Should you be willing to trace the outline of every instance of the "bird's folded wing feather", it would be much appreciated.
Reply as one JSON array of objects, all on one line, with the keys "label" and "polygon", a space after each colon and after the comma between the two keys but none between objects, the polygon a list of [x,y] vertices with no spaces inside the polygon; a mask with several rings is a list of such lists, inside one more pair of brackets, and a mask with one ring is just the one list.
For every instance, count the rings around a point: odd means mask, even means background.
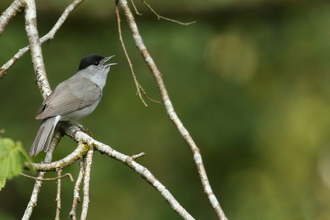
[{"label": "bird's folded wing feather", "polygon": [[99,100],[99,99],[102,94],[102,90],[95,84],[86,78],[75,76],[59,84],[55,89],[44,101],[42,105],[37,114],[36,119],[43,119],[56,116],[57,115],[63,115],[83,108],[93,104],[94,103]]}]

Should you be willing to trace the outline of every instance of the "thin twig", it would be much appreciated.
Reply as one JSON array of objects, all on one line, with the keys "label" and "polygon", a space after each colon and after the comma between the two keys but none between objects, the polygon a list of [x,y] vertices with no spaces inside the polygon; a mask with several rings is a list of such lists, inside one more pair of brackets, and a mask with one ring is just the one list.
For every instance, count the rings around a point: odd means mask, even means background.
[{"label": "thin twig", "polygon": [[[53,39],[55,35],[60,28],[66,20],[69,15],[77,6],[81,4],[84,0],[76,0],[68,6],[64,11],[58,20],[50,31],[40,39],[40,43],[42,44],[47,41],[48,42]],[[11,59],[1,66],[0,71],[0,80],[1,80],[5,77],[6,73],[7,70],[19,59],[27,52],[31,49],[29,45],[25,47],[20,49],[19,50]],[[45,89],[44,87],[43,90]]]},{"label": "thin twig", "polygon": [[119,35],[119,39],[123,49],[125,55],[128,62],[131,73],[132,76],[136,87],[137,93],[140,99],[145,106],[145,107],[149,107],[148,106],[144,100],[141,94],[140,88],[142,88],[139,83],[134,72],[132,63],[127,53],[126,48],[124,42],[122,38],[121,25],[120,26],[121,22],[118,7],[117,5],[116,8],[116,12],[118,28]]},{"label": "thin twig", "polygon": [[[56,200],[55,200],[57,204],[56,209],[56,213],[55,220],[60,220],[60,216],[61,204],[61,178],[57,178],[59,179],[57,181],[57,191]],[[57,171],[57,173],[58,177],[60,176],[61,176],[62,169],[60,167]]]},{"label": "thin twig", "polygon": [[80,200],[79,190],[80,192],[80,187],[84,174],[84,162],[82,157],[79,162],[79,168],[80,166],[78,177],[76,182],[74,186],[74,194],[73,199],[72,208],[69,214],[69,218],[74,219],[72,220],[77,220],[77,216],[76,211],[78,203],[80,203],[81,199]]},{"label": "thin twig", "polygon": [[129,66],[137,91],[137,93],[140,99],[147,108],[148,106],[143,98],[141,94],[141,90],[143,94],[148,100],[160,104],[160,102],[152,99],[149,97],[144,89],[139,83],[136,77],[133,67],[133,65],[130,59],[128,54],[122,37],[121,26],[121,22],[119,13],[118,6],[116,6],[116,13],[118,26],[119,38],[121,44],[127,61],[128,61]]},{"label": "thin twig", "polygon": [[156,16],[158,20],[162,20],[161,19],[176,23],[182,25],[190,25],[194,23],[196,23],[196,21],[188,22],[186,23],[182,22],[172,19],[159,15],[145,0],[142,0],[146,7]]},{"label": "thin twig", "polygon": [[146,155],[144,154],[146,153],[142,152],[138,154],[135,154],[131,156],[132,160],[135,160]]},{"label": "thin twig", "polygon": [[138,12],[137,7],[135,5],[134,0],[131,0],[131,3],[134,9],[136,14],[141,16],[142,14]]},{"label": "thin twig", "polygon": [[143,42],[133,15],[128,5],[126,0],[119,0],[119,5],[123,10],[130,27],[136,45],[145,61],[146,62],[156,81],[162,97],[167,113],[169,117],[173,122],[176,126],[182,136],[186,141],[192,151],[193,155],[204,191],[208,197],[211,204],[217,214],[219,219],[223,220],[227,219],[216,197],[213,192],[206,173],[203,163],[199,148],[198,148],[188,131],[183,124],[177,115],[175,111],[167,91],[161,74]]},{"label": "thin twig", "polygon": [[41,178],[32,176],[22,173],[19,174],[21,175],[31,179],[43,181],[54,181],[60,179],[60,178],[69,177],[72,182],[74,181],[74,180],[71,174],[69,173],[67,173],[63,175],[52,178]]},{"label": "thin twig", "polygon": [[138,85],[139,89],[141,90],[143,94],[149,101],[159,104],[161,104],[161,102],[150,98],[147,94],[143,87],[139,84]]},{"label": "thin twig", "polygon": [[85,160],[85,168],[84,177],[83,196],[83,202],[82,207],[81,218],[82,220],[86,220],[87,218],[87,214],[90,200],[89,197],[90,178],[91,169],[92,165],[92,161],[94,150],[92,149],[90,149],[87,153]]}]

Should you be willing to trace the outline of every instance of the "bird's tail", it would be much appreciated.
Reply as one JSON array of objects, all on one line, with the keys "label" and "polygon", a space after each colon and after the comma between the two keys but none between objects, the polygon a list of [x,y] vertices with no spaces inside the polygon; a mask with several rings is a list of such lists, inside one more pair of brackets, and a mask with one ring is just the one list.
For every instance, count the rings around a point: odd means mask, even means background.
[{"label": "bird's tail", "polygon": [[44,150],[46,152],[48,151],[50,146],[50,142],[52,138],[55,128],[57,124],[60,119],[60,116],[55,116],[57,117],[53,117],[44,119],[43,120],[41,124],[36,137],[31,147],[29,152],[30,156],[32,156],[37,155],[40,151]]}]

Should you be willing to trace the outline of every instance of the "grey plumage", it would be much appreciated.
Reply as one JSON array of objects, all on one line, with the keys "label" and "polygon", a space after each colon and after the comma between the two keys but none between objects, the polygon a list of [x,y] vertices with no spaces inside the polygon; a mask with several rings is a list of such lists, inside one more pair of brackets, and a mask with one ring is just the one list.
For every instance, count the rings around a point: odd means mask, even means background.
[{"label": "grey plumage", "polygon": [[115,63],[105,64],[112,57],[103,57],[99,55],[88,55],[81,60],[77,73],[67,80],[59,84],[47,98],[43,102],[37,114],[36,119],[41,119],[43,120],[39,129],[36,137],[29,152],[31,156],[36,155],[41,151],[44,150],[45,152],[49,150],[49,145],[53,135],[56,126],[59,121],[74,121],[86,116],[94,111],[94,110],[100,101],[102,96],[102,90],[105,85],[107,76],[111,65],[115,65]]},{"label": "grey plumage", "polygon": [[56,126],[59,118],[53,117],[49,118],[47,118],[43,120],[41,124],[34,142],[29,152],[31,156],[33,155],[37,155],[40,151],[44,150],[46,153],[49,149],[50,142]]}]

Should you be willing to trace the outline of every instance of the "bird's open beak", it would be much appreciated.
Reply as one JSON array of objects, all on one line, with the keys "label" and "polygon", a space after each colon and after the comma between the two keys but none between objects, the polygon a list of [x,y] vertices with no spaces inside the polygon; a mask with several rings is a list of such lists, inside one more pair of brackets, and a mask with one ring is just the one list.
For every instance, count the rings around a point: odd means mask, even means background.
[{"label": "bird's open beak", "polygon": [[117,65],[117,63],[112,63],[106,64],[105,63],[111,59],[111,58],[115,56],[116,55],[111,55],[113,56],[105,57],[102,62],[105,64],[105,65],[106,67],[114,65]]}]

